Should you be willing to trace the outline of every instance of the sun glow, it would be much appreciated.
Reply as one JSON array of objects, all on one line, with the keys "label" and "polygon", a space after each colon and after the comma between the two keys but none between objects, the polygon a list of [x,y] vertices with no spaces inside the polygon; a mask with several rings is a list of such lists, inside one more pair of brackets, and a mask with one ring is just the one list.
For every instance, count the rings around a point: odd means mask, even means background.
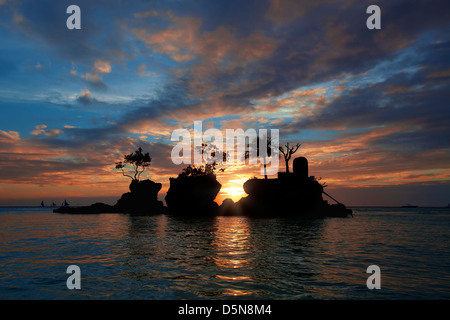
[{"label": "sun glow", "polygon": [[241,179],[236,179],[230,180],[225,184],[221,191],[222,196],[224,199],[229,198],[236,202],[247,195],[244,190],[243,188],[243,184],[249,179],[247,178],[239,178]]}]

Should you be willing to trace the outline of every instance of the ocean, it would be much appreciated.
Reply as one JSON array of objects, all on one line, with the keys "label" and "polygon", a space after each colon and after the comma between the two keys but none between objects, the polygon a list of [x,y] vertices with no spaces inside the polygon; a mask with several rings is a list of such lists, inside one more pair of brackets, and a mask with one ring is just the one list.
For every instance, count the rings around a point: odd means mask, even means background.
[{"label": "ocean", "polygon": [[[51,300],[119,299],[124,300],[209,300],[213,299],[266,300],[291,300],[306,299],[329,300],[398,300],[409,299],[432,300],[450,298],[450,208],[353,208],[354,217],[317,219],[224,217],[186,218],[162,215],[148,216],[131,216],[126,214],[70,215],[53,213],[51,208],[29,207],[0,207],[0,299]],[[72,274],[66,271],[71,264],[79,267],[81,289],[70,290],[66,282]],[[379,266],[380,289],[369,289],[367,268],[373,265]]]}]

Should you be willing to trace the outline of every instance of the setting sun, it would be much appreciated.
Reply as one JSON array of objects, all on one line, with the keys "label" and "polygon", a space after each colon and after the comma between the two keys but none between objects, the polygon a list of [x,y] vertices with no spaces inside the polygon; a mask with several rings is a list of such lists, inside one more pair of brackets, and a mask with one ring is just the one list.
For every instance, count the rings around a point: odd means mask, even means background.
[{"label": "setting sun", "polygon": [[243,188],[243,184],[249,179],[247,177],[243,178],[230,180],[225,184],[223,186],[220,192],[223,198],[224,199],[229,198],[236,202],[237,201],[242,198],[246,196],[246,194]]}]

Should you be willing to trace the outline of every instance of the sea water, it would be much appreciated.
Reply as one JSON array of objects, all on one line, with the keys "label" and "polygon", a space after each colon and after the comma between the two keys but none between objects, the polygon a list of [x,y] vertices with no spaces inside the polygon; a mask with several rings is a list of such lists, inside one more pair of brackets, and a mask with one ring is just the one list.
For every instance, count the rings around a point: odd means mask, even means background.
[{"label": "sea water", "polygon": [[[146,216],[132,216],[125,214],[72,215],[53,213],[51,208],[27,207],[2,207],[0,211],[0,299],[171,299],[273,299],[280,300],[303,299],[450,299],[450,208],[353,208],[354,217],[317,219],[222,217],[194,218],[190,219],[164,215]],[[81,290],[69,290],[66,282],[70,274],[65,272],[70,265],[77,265],[80,269]],[[373,264],[380,268],[381,288],[369,290],[367,268]]]}]

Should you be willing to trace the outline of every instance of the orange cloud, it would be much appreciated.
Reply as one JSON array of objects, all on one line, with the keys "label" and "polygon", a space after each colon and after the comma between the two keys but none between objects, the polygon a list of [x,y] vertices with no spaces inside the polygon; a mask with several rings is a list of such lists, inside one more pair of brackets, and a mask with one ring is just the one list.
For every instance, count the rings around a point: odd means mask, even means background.
[{"label": "orange cloud", "polygon": [[439,78],[450,77],[450,69],[445,69],[447,70],[443,70],[430,73],[425,77],[429,78]]},{"label": "orange cloud", "polygon": [[170,55],[172,59],[179,62],[191,60],[198,56],[205,61],[202,65],[206,65],[207,68],[211,68],[212,64],[216,65],[228,55],[233,54],[239,63],[246,63],[252,60],[260,58],[272,53],[275,47],[274,40],[257,33],[249,35],[247,38],[239,39],[227,28],[221,27],[215,30],[201,33],[200,29],[202,22],[200,19],[192,17],[180,17],[168,12],[167,17],[173,25],[169,28],[153,32],[149,29],[143,28],[135,28],[131,30],[133,34],[156,52]]},{"label": "orange cloud", "polygon": [[142,63],[138,68],[136,72],[139,76],[144,77],[148,77],[154,75],[154,73],[147,70],[147,65],[144,63]]},{"label": "orange cloud", "polygon": [[407,86],[397,86],[387,85],[388,89],[386,93],[385,91],[385,94],[399,94],[407,92],[411,90],[411,88]]},{"label": "orange cloud", "polygon": [[[99,85],[104,86],[102,78],[102,76],[100,75],[104,74],[111,73],[112,69],[110,62],[103,60],[96,60],[92,69],[91,72],[88,72],[83,75],[81,75],[81,78],[89,81],[95,84]],[[72,76],[76,74],[76,71],[73,73],[71,72]]]},{"label": "orange cloud", "polygon": [[35,128],[36,129],[31,132],[32,135],[36,135],[43,134],[49,137],[56,137],[60,134],[60,130],[58,129],[53,129],[47,130],[46,128],[48,127],[45,125],[39,125],[35,126]]},{"label": "orange cloud", "polygon": [[14,131],[10,131],[6,132],[7,131],[0,130],[0,142],[9,143],[13,143],[19,140],[20,138],[20,136],[18,132]]},{"label": "orange cloud", "polygon": [[108,61],[100,60],[96,60],[94,64],[94,66],[95,70],[99,73],[110,73],[111,71],[111,65]]},{"label": "orange cloud", "polygon": [[[21,139],[17,132],[0,130],[0,161],[5,164],[0,167],[0,177],[1,175],[0,189],[5,189],[9,192],[0,192],[0,200],[7,201],[14,199],[21,201],[27,198],[38,198],[45,195],[66,198],[99,196],[120,197],[120,195],[128,190],[129,180],[123,178],[114,168],[114,162],[123,159],[123,155],[136,147],[140,142],[130,138],[115,140],[109,145],[105,142],[100,145],[92,144],[85,145],[79,148],[52,147],[43,141],[35,139]],[[168,183],[169,172],[163,167],[168,165],[165,153],[170,156],[170,152],[162,152],[161,146],[146,144],[155,161],[148,173],[153,180]],[[35,130],[46,130],[46,125],[38,125]],[[169,170],[173,173],[173,169]]]},{"label": "orange cloud", "polygon": [[[380,186],[388,186],[431,181],[448,181],[450,177],[450,170],[443,159],[450,156],[446,150],[417,153],[410,157],[407,153],[398,153],[393,150],[378,148],[374,142],[383,137],[387,137],[392,134],[404,131],[402,127],[393,126],[389,127],[374,128],[364,133],[353,136],[349,134],[344,135],[340,138],[327,141],[303,142],[298,155],[306,156],[309,160],[310,174],[319,177],[324,177],[324,181],[332,188],[346,187],[357,188]],[[425,170],[423,163],[428,164]]]},{"label": "orange cloud", "polygon": [[90,96],[90,90],[82,90],[81,92],[81,96],[86,98]]},{"label": "orange cloud", "polygon": [[167,54],[179,60],[184,58],[187,59],[187,54],[182,54],[182,49],[188,50],[192,51],[195,47],[194,43],[196,42],[196,35],[201,24],[201,20],[193,18],[181,18],[169,14],[169,19],[174,23],[174,27],[173,27],[152,33],[144,28],[136,28],[132,29],[132,33],[139,39],[154,50],[159,53]]}]

